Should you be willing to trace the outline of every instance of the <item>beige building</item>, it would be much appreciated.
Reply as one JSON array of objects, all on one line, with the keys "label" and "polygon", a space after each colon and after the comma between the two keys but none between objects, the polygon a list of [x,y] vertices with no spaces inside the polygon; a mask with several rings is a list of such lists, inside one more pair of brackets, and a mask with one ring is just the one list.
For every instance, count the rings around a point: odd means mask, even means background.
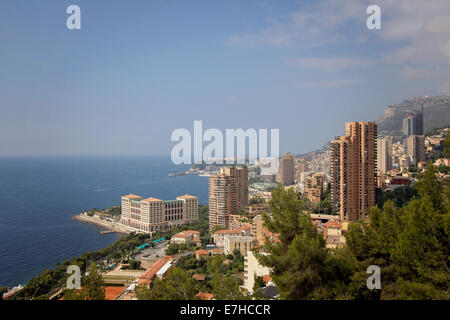
[{"label": "beige building", "polygon": [[120,223],[123,225],[141,232],[151,232],[159,230],[169,229],[173,227],[194,221],[198,219],[198,201],[197,197],[189,195],[180,196],[175,200],[164,201],[156,198],[150,198],[142,199],[142,197],[135,195],[129,195],[121,197],[121,216]]},{"label": "beige building", "polygon": [[248,167],[225,167],[221,169],[219,174],[210,176],[209,181],[209,226],[210,232],[215,226],[220,226],[229,229],[230,227],[230,215],[239,213],[240,211],[245,209],[248,204]]},{"label": "beige building", "polygon": [[390,170],[392,169],[392,140],[389,138],[379,138],[381,139],[377,139],[377,169],[379,173],[386,173]]},{"label": "beige building", "polygon": [[309,168],[308,167],[308,163],[306,162],[300,162],[296,163],[296,179],[295,179],[297,183],[299,183],[303,181],[303,174],[307,172],[308,172]]},{"label": "beige building", "polygon": [[268,203],[265,203],[261,204],[257,204],[246,207],[246,212],[248,213],[249,217],[254,217],[258,215],[262,215],[264,213],[269,214],[270,212],[270,206]]},{"label": "beige building", "polygon": [[240,236],[243,234],[241,230],[219,230],[214,233],[212,237],[213,239],[214,244],[219,247],[224,247],[225,239],[228,236]]},{"label": "beige building", "polygon": [[322,174],[316,174],[312,176],[308,176],[306,180],[306,185],[304,191],[304,193],[308,199],[310,201],[315,204],[317,204],[322,200],[323,190],[323,178]]},{"label": "beige building", "polygon": [[425,161],[425,143],[424,136],[422,135],[409,135],[405,141],[406,156],[407,154],[409,161],[410,164],[414,164],[415,165],[420,162]]},{"label": "beige building", "polygon": [[224,237],[224,254],[233,254],[234,250],[239,250],[242,256],[246,256],[248,251],[251,250],[254,246],[254,241],[255,239],[251,236],[233,236],[227,235],[229,236]]},{"label": "beige building", "polygon": [[334,221],[330,221],[324,224],[323,235],[326,242],[326,247],[331,249],[332,248],[336,248],[345,244],[345,238],[342,234],[342,230],[343,228],[341,223]]},{"label": "beige building", "polygon": [[377,154],[376,147],[377,125],[373,122],[353,122],[351,123],[346,123],[346,134],[333,141],[330,148],[331,199],[334,211],[340,214],[342,221],[356,221],[362,218],[367,219],[370,208],[375,205],[375,190],[377,182],[376,169],[376,160]]},{"label": "beige building", "polygon": [[278,173],[275,180],[285,186],[293,185],[295,183],[296,173],[296,157],[290,153],[288,151],[280,160],[280,165]]},{"label": "beige building", "polygon": [[244,258],[244,283],[243,287],[249,292],[252,293],[254,285],[254,280],[255,276],[265,276],[270,274],[270,269],[267,267],[261,265],[256,258],[254,252],[250,250]]},{"label": "beige building", "polygon": [[268,230],[264,225],[264,221],[262,215],[257,215],[259,216],[254,217],[252,223],[252,228],[251,233],[252,237],[254,237],[259,245],[264,245],[265,241],[267,237],[269,241],[273,243],[278,243],[279,241],[279,234],[273,233]]},{"label": "beige building", "polygon": [[195,242],[198,247],[201,246],[200,233],[199,231],[193,230],[187,230],[176,234],[171,237],[170,241],[171,245],[172,243],[179,244],[185,244],[189,242]]}]

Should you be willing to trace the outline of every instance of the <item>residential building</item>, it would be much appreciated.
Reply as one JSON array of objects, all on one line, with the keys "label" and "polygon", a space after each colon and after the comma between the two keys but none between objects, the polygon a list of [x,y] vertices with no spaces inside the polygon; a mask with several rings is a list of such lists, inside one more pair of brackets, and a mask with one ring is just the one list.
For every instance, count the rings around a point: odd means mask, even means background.
[{"label": "residential building", "polygon": [[421,111],[417,111],[411,112],[404,118],[403,123],[403,134],[407,137],[411,135],[422,135],[424,134],[423,129],[423,110]]},{"label": "residential building", "polygon": [[[270,274],[270,268],[261,265],[257,259],[253,251],[249,251],[244,258],[244,283],[243,287],[250,293],[253,293],[254,281],[255,276],[259,276],[262,277],[266,276]],[[260,253],[263,254],[265,253]]]},{"label": "residential building", "polygon": [[390,170],[392,169],[392,139],[390,138],[380,138],[378,139],[377,140],[377,169],[379,173],[386,173]]},{"label": "residential building", "polygon": [[196,250],[195,253],[196,259],[199,260],[203,258],[204,259],[210,256],[210,252],[202,249],[198,250]]},{"label": "residential building", "polygon": [[317,204],[322,200],[323,190],[323,178],[322,174],[316,174],[312,176],[308,176],[306,180],[306,186],[304,190],[304,193],[309,200],[310,201],[315,204]]},{"label": "residential building", "polygon": [[291,185],[295,183],[296,169],[296,157],[290,153],[288,151],[280,160],[280,165],[278,173],[276,179],[277,182],[283,184],[281,185],[287,186]]},{"label": "residential building", "polygon": [[308,164],[307,162],[297,162],[296,165],[296,179],[295,179],[297,183],[303,182],[302,181],[302,174],[303,174],[309,171]]},{"label": "residential building", "polygon": [[265,203],[261,204],[257,204],[246,207],[246,212],[248,213],[249,217],[254,217],[258,215],[260,215],[264,213],[269,214],[270,212],[270,206],[268,203]]},{"label": "residential building", "polygon": [[238,236],[242,235],[242,231],[238,230],[218,230],[212,236],[214,244],[218,247],[224,247],[224,245],[225,237],[230,236]]},{"label": "residential building", "polygon": [[181,244],[185,244],[189,242],[195,242],[198,247],[201,246],[200,233],[199,231],[193,230],[187,230],[176,234],[171,237],[170,241],[171,245],[172,243]]},{"label": "residential building", "polygon": [[248,171],[247,167],[222,167],[219,174],[210,176],[209,181],[209,227],[210,231],[214,229],[214,227],[219,226],[228,229],[230,228],[230,215],[239,213],[242,209],[243,211],[248,204]]},{"label": "residential building", "polygon": [[248,251],[250,250],[254,247],[253,243],[255,239],[253,237],[249,236],[227,236],[225,237],[224,238],[224,254],[234,254],[234,250],[239,250],[242,256],[246,256]]},{"label": "residential building", "polygon": [[259,245],[263,245],[265,242],[265,240],[267,237],[269,241],[275,243],[279,242],[279,234],[270,232],[264,225],[263,216],[259,215],[254,218],[253,217],[251,234],[256,240],[256,241]]},{"label": "residential building", "polygon": [[377,184],[376,167],[377,148],[376,147],[377,125],[373,122],[352,122],[346,124],[346,132],[344,136],[339,137],[331,142],[330,151],[331,198],[333,210],[341,215],[341,221],[356,221],[362,218],[367,219],[371,207],[375,205],[375,189]]},{"label": "residential building", "polygon": [[425,149],[424,136],[422,135],[411,135],[406,138],[405,142],[406,154],[408,156],[410,164],[414,164],[415,165],[420,162],[425,161]]},{"label": "residential building", "polygon": [[133,194],[121,197],[121,215],[120,222],[121,224],[137,231],[149,233],[158,230],[170,229],[175,226],[177,226],[194,221],[198,219],[198,198],[194,196],[188,195],[181,196],[174,200],[165,201],[155,198],[149,198],[143,199],[139,196]]},{"label": "residential building", "polygon": [[329,248],[335,248],[339,246],[341,246],[345,244],[345,238],[342,234],[342,224],[338,222],[334,221],[330,221],[324,224],[323,233],[324,238],[326,242],[326,247]]}]

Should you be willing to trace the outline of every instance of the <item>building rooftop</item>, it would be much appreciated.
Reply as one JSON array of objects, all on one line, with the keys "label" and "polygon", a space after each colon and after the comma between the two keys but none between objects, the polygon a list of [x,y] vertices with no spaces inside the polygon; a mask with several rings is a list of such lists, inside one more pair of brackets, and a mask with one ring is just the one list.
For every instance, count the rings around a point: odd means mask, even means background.
[{"label": "building rooftop", "polygon": [[164,257],[158,260],[143,273],[140,277],[138,283],[141,284],[150,284],[152,280],[159,270],[167,264],[167,262],[171,261],[173,257],[167,256]]},{"label": "building rooftop", "polygon": [[182,232],[177,234],[176,234],[171,237],[174,238],[187,238],[191,236],[189,234],[185,234]]},{"label": "building rooftop", "polygon": [[184,232],[182,233],[193,234],[200,234],[200,232],[195,230],[186,230],[181,232]]},{"label": "building rooftop", "polygon": [[132,194],[128,194],[130,195],[122,196],[122,198],[125,198],[130,199],[137,198],[141,199],[143,197]]},{"label": "building rooftop", "polygon": [[195,274],[191,277],[198,281],[204,281],[206,279],[206,275],[204,274]]},{"label": "building rooftop", "polygon": [[147,198],[140,201],[147,202],[161,202],[163,201],[157,198],[155,198],[149,197],[151,198]]},{"label": "building rooftop", "polygon": [[237,230],[219,230],[215,232],[214,235],[219,234],[241,234],[241,232]]},{"label": "building rooftop", "polygon": [[333,221],[330,221],[324,224],[324,226],[328,228],[336,228],[341,229],[342,227],[341,223]]},{"label": "building rooftop", "polygon": [[211,293],[200,292],[195,296],[198,298],[202,300],[214,300],[215,296],[215,295]]},{"label": "building rooftop", "polygon": [[239,235],[237,236],[231,236],[225,237],[231,241],[242,241],[251,242],[251,241],[255,240],[255,238],[251,236],[243,236]]},{"label": "building rooftop", "polygon": [[186,194],[178,197],[176,198],[185,199],[197,199],[197,197],[190,195]]}]

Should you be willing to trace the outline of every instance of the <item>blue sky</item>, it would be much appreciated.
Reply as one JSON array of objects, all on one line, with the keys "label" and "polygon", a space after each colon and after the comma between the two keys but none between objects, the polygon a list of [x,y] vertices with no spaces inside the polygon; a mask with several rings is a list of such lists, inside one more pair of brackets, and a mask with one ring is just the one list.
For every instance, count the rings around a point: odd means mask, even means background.
[{"label": "blue sky", "polygon": [[[193,120],[202,120],[205,128],[258,128],[280,128],[280,152],[302,153],[320,148],[325,142],[343,133],[345,121],[374,121],[388,105],[412,96],[450,94],[450,2],[446,0],[423,1],[419,0],[376,1],[382,11],[382,30],[367,30],[366,25],[366,7],[375,2],[362,0],[286,1],[226,0],[206,1],[44,0],[38,1],[0,0],[0,155],[129,155],[140,154],[169,155],[174,143],[170,141],[171,132],[179,127],[193,130]],[[66,29],[66,8],[74,3],[81,7],[82,30]]]}]

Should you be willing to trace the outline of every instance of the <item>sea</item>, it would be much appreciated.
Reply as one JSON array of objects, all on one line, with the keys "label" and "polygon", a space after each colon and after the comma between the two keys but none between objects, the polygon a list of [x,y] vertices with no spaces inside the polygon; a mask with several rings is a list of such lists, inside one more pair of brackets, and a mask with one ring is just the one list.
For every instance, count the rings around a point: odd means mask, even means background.
[{"label": "sea", "polygon": [[197,196],[200,204],[208,204],[208,178],[192,175],[168,177],[169,173],[174,173],[188,169],[187,165],[174,165],[168,157],[142,157],[0,157],[0,286],[12,287],[20,284],[24,285],[34,276],[46,269],[53,269],[57,263],[80,255],[84,252],[97,250],[106,247],[119,238],[120,234],[100,234],[100,229],[96,226],[73,220],[71,217],[91,208],[105,208],[120,204],[120,197],[131,193],[147,197],[156,197],[164,200],[175,199],[178,195],[189,194]]}]

